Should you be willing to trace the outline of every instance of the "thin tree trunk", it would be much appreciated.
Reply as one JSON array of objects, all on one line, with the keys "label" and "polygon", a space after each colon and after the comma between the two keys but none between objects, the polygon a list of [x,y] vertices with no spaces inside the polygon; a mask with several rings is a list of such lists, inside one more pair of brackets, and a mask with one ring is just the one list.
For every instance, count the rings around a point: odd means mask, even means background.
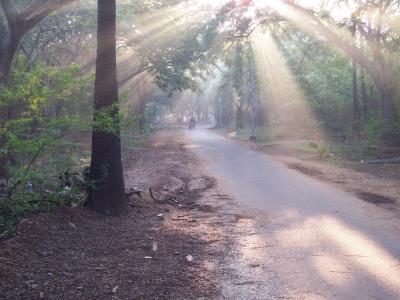
[{"label": "thin tree trunk", "polygon": [[[361,87],[361,91],[362,105],[364,114],[368,115],[370,112],[370,106],[366,89],[365,75],[365,71],[363,66],[361,66],[360,75]],[[360,38],[360,48],[363,52],[364,50],[364,38],[362,35]]]},{"label": "thin tree trunk", "polygon": [[138,96],[137,113],[139,117],[139,127],[140,129],[144,129],[146,121],[145,118],[146,98],[146,91],[147,81],[146,76],[145,74],[141,74],[139,79],[138,86],[139,91],[138,92]]},{"label": "thin tree trunk", "polygon": [[[352,62],[352,88],[353,108],[353,125],[353,133],[355,133],[359,131],[360,119],[360,108],[358,90],[357,69],[357,64],[355,59],[353,57]],[[356,25],[354,21],[353,22],[353,27],[352,29],[354,38],[356,35]]]},{"label": "thin tree trunk", "polygon": [[204,123],[208,124],[209,122],[208,104],[206,103],[204,103],[203,109],[203,113],[202,113],[203,115]]},{"label": "thin tree trunk", "polygon": [[94,104],[94,124],[98,124],[103,116],[102,113],[109,113],[114,120],[115,127],[112,132],[104,130],[95,125],[93,129],[92,138],[92,155],[90,171],[90,177],[94,184],[89,190],[89,194],[88,205],[95,210],[106,215],[120,215],[126,213],[127,209],[127,200],[125,194],[122,164],[121,159],[121,150],[120,133],[118,115],[119,111],[118,106],[118,91],[116,57],[116,0],[98,0],[98,28],[96,72]]},{"label": "thin tree trunk", "polygon": [[[0,180],[9,178],[8,177],[8,163],[7,154],[0,153]],[[0,149],[2,149],[6,147],[7,141],[5,134],[0,134]]]},{"label": "thin tree trunk", "polygon": [[251,48],[252,53],[251,54],[253,55],[249,55],[248,61],[249,77],[249,93],[250,119],[250,123],[251,131],[250,140],[256,140],[256,102],[255,91],[256,87],[255,76],[255,70],[253,54],[253,49]]},{"label": "thin tree trunk", "polygon": [[237,129],[243,129],[244,125],[244,121],[243,120],[244,118],[243,113],[243,109],[241,105],[239,105],[235,108],[237,108],[236,117],[236,125]]},{"label": "thin tree trunk", "polygon": [[383,117],[384,121],[388,123],[394,120],[395,115],[394,100],[394,89],[390,87],[381,87],[380,90],[382,100],[382,109]]},{"label": "thin tree trunk", "polygon": [[222,96],[221,94],[218,98],[218,128],[222,128],[223,127],[222,114]]},{"label": "thin tree trunk", "polygon": [[352,66],[352,88],[353,108],[353,131],[355,132],[359,130],[360,116],[360,108],[358,90],[357,69],[357,65],[355,61],[353,59]]},{"label": "thin tree trunk", "polygon": [[361,88],[361,93],[362,105],[364,114],[369,114],[370,110],[370,105],[368,99],[367,91],[366,90],[365,73],[363,68],[362,67],[360,72]]},{"label": "thin tree trunk", "polygon": [[202,121],[202,106],[201,99],[199,98],[197,98],[196,113],[196,120],[198,124],[202,123],[203,119]]}]

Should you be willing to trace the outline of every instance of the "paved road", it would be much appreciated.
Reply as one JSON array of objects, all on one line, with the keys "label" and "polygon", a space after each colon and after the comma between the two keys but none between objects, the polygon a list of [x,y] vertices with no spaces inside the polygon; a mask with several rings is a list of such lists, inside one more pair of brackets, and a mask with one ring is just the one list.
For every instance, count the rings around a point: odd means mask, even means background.
[{"label": "paved road", "polygon": [[223,297],[231,299],[400,299],[400,222],[393,213],[365,202],[341,190],[290,169],[263,154],[256,152],[225,138],[219,136],[206,129],[199,129],[188,133],[189,143],[188,147],[203,159],[205,168],[217,178],[219,183],[234,200],[237,208],[242,212],[251,215],[255,219],[243,219],[233,226],[240,255],[230,261],[230,266],[234,273],[233,279],[227,279],[223,284]]}]

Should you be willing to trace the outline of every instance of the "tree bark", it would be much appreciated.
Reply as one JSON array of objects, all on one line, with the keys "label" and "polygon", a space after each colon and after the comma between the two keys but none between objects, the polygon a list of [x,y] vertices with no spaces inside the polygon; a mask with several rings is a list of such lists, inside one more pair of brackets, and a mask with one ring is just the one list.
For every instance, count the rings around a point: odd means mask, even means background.
[{"label": "tree bark", "polygon": [[370,104],[369,102],[366,88],[365,75],[364,69],[361,67],[360,73],[361,89],[361,95],[363,111],[364,114],[368,115],[370,111]]},{"label": "tree bark", "polygon": [[[361,87],[361,91],[362,107],[363,113],[367,115],[369,114],[370,106],[366,89],[365,74],[364,68],[361,65],[360,74],[360,78],[361,84],[360,82]],[[363,51],[364,51],[364,38],[362,35],[360,38],[360,50]]]},{"label": "tree bark", "polygon": [[0,65],[1,83],[6,84],[10,81],[11,71],[12,66],[15,56],[18,51],[20,43],[22,37],[16,34],[11,34],[10,40],[2,52],[2,57],[0,60]]},{"label": "tree bark", "polygon": [[249,77],[248,81],[249,91],[249,95],[250,117],[250,122],[251,132],[250,139],[255,141],[256,137],[256,98],[255,91],[256,87],[255,74],[255,69],[253,53],[253,49],[251,47],[251,55],[249,55],[248,61]]},{"label": "tree bark", "polygon": [[[352,60],[352,89],[353,111],[353,123],[353,133],[357,133],[359,131],[360,123],[360,108],[358,90],[357,69],[357,64],[354,58]],[[353,20],[352,30],[352,34],[354,39],[356,36],[356,24]]]},{"label": "tree bark", "polygon": [[383,117],[384,121],[389,122],[395,119],[395,115],[394,98],[395,92],[394,88],[389,85],[385,86],[384,84],[384,86],[380,88],[382,110],[383,114]]},{"label": "tree bark", "polygon": [[352,89],[353,109],[353,114],[352,112],[353,118],[353,132],[355,132],[359,131],[360,119],[360,111],[359,98],[358,91],[357,70],[357,65],[354,59],[352,62]]},{"label": "tree bark", "polygon": [[[127,212],[127,201],[125,192],[121,154],[120,130],[119,125],[118,90],[116,56],[116,0],[98,0],[98,17],[97,50],[96,70],[94,104],[94,124],[92,135],[92,153],[90,171],[90,177],[93,183],[89,190],[88,206],[102,214],[111,215],[120,215]],[[96,126],[101,120],[104,111],[114,120],[114,130],[110,132]]]}]

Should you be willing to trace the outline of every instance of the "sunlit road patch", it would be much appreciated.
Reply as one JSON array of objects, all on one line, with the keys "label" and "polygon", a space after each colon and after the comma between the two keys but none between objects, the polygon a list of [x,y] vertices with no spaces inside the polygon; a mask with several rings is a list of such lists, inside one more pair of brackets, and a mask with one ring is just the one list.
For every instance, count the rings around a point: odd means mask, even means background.
[{"label": "sunlit road patch", "polygon": [[[253,219],[242,219],[231,226],[230,231],[238,252],[230,260],[231,276],[222,278],[223,296],[230,299],[324,299],[328,298],[345,299],[400,299],[400,237],[398,229],[399,223],[395,218],[387,218],[393,213],[378,207],[365,207],[365,202],[343,191],[289,169],[265,156],[219,136],[206,129],[200,129],[188,134],[192,146],[189,148],[207,162],[208,171],[219,180],[224,188],[233,198],[239,209],[251,215]],[[372,219],[370,209],[375,210]]]}]

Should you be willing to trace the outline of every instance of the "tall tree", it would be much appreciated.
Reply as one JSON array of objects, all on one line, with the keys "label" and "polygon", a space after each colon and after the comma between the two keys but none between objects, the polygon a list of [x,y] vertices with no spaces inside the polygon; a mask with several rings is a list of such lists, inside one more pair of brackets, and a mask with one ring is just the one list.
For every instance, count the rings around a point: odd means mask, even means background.
[{"label": "tall tree", "polygon": [[[260,24],[267,24],[278,23],[282,21],[288,21],[307,32],[316,35],[324,41],[339,48],[364,69],[372,80],[380,94],[382,115],[386,122],[394,121],[397,116],[395,106],[395,100],[396,84],[394,67],[397,63],[397,59],[393,52],[397,50],[399,38],[398,32],[391,25],[395,23],[400,5],[399,1],[393,0],[370,0],[350,1],[354,4],[349,6],[349,0],[321,1],[321,9],[310,8],[308,4],[293,0],[282,0],[280,5],[268,6],[264,9],[260,9],[257,17],[250,21],[241,13],[242,23],[230,22],[229,26],[237,28],[233,38],[247,38]],[[347,5],[362,22],[357,26],[358,32],[365,40],[367,48],[364,52],[355,43],[354,39],[349,38],[340,28],[343,19],[339,20],[328,13],[328,4],[341,5]],[[247,6],[252,1],[245,1]],[[244,7],[240,6],[236,11]]]},{"label": "tall tree", "polygon": [[[53,12],[69,4],[76,0],[42,0],[28,1],[21,4],[22,9],[18,9],[15,2],[10,0],[0,0],[2,11],[0,15],[0,82],[6,83],[9,79],[13,61],[18,50],[23,37],[46,17]],[[5,17],[5,21],[2,16],[2,15]]]},{"label": "tall tree", "polygon": [[[393,121],[396,116],[396,112],[394,104],[395,90],[396,84],[394,78],[394,70],[395,60],[394,56],[383,47],[384,41],[384,37],[390,35],[390,32],[385,32],[385,27],[384,20],[388,13],[399,6],[398,1],[391,0],[383,1],[361,1],[356,9],[359,14],[363,14],[367,20],[365,27],[358,27],[360,33],[365,39],[372,57],[370,57],[352,42],[349,42],[344,38],[335,30],[336,26],[335,22],[327,20],[329,18],[323,18],[316,12],[310,9],[307,9],[296,2],[292,0],[283,0],[287,5],[293,9],[292,13],[297,14],[296,21],[302,20],[299,24],[307,25],[307,30],[311,30],[320,35],[328,42],[343,50],[349,56],[362,66],[372,79],[380,93],[381,99],[382,114],[385,121]],[[373,21],[371,14],[375,14]]]},{"label": "tall tree", "polygon": [[94,108],[94,123],[92,135],[92,153],[90,171],[90,176],[93,184],[89,187],[89,194],[88,205],[95,210],[106,215],[120,215],[126,213],[127,207],[127,201],[125,193],[122,164],[121,159],[121,149],[119,119],[118,85],[117,78],[116,49],[116,0],[98,0],[98,20],[96,74],[95,83]]}]

